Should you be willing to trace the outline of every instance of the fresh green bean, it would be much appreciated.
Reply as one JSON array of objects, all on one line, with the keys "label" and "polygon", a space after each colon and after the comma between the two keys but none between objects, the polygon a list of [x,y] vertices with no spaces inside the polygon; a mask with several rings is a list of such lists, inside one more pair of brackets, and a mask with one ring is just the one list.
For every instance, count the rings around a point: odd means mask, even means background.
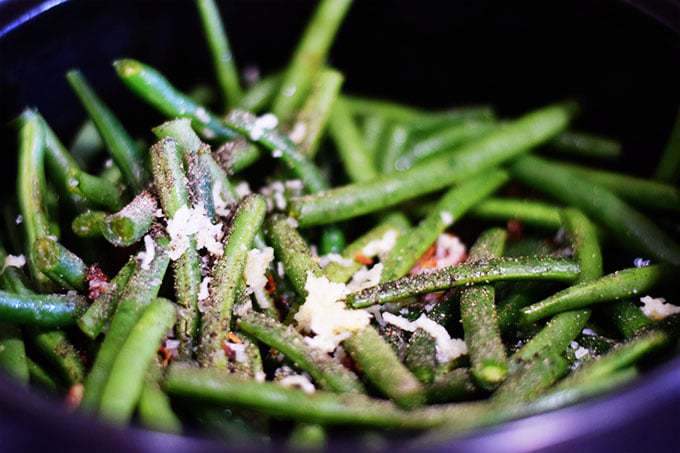
[{"label": "fresh green bean", "polygon": [[70,153],[81,167],[87,167],[93,164],[94,161],[104,149],[104,144],[92,120],[88,119],[81,126],[72,141],[69,147]]},{"label": "fresh green bean", "polygon": [[71,229],[76,236],[83,238],[96,238],[102,236],[104,222],[107,216],[107,213],[102,211],[96,211],[88,210],[75,217],[71,224]]},{"label": "fresh green bean", "polygon": [[230,325],[232,308],[236,300],[238,287],[241,280],[246,261],[247,254],[252,245],[255,234],[261,227],[265,215],[266,207],[264,199],[258,195],[250,195],[242,200],[234,216],[224,247],[224,252],[215,265],[209,291],[209,296],[205,304],[206,308],[202,323],[201,338],[198,353],[200,363],[207,365],[226,366],[226,358],[222,348],[222,344],[230,330]]},{"label": "fresh green bean", "polygon": [[443,155],[416,166],[407,171],[333,189],[317,194],[292,199],[289,205],[291,215],[296,218],[303,227],[333,222],[354,217],[398,204],[403,201],[440,189],[487,169],[491,168],[530,150],[544,142],[565,128],[574,110],[573,104],[559,104],[533,112],[484,137],[469,143],[457,151],[454,156]]},{"label": "fresh green bean", "polygon": [[642,294],[661,283],[670,279],[675,274],[675,268],[667,265],[651,265],[646,267],[625,269],[605,276],[599,279],[578,284],[561,291],[541,301],[522,309],[522,317],[521,321],[525,324],[535,322],[545,317],[569,310],[586,307],[597,303],[608,302],[631,297],[637,294]]},{"label": "fresh green bean", "polygon": [[48,392],[55,393],[59,390],[60,386],[58,382],[39,364],[27,357],[27,367],[30,378],[30,383],[39,387]]},{"label": "fresh green bean", "polygon": [[241,85],[240,87],[238,72],[225,30],[220,16],[220,12],[214,0],[197,0],[196,3],[206,39],[210,48],[213,64],[224,102],[224,110],[226,111],[232,106],[237,104],[242,95]]},{"label": "fresh green bean", "polygon": [[620,157],[621,153],[621,144],[617,141],[610,138],[584,132],[571,130],[564,132],[551,141],[549,149],[553,150],[560,153],[568,154],[580,157],[588,157],[602,159],[616,159]]},{"label": "fresh green bean", "polygon": [[94,339],[107,327],[109,322],[115,311],[120,297],[123,293],[128,282],[137,269],[137,263],[135,258],[131,258],[120,270],[108,285],[106,289],[96,298],[84,314],[78,319],[77,323],[80,330],[90,338]]},{"label": "fresh green bean", "polygon": [[600,186],[587,182],[567,169],[534,156],[525,156],[515,161],[511,168],[511,173],[521,181],[583,211],[587,215],[607,228],[625,248],[629,248],[662,261],[666,261],[676,265],[680,264],[680,246],[649,219],[629,206],[608,190]]},{"label": "fresh green bean", "polygon": [[243,95],[238,103],[238,108],[244,110],[257,113],[266,108],[270,103],[278,89],[282,78],[282,74],[276,73],[264,77],[249,88]]},{"label": "fresh green bean", "polygon": [[292,326],[285,326],[268,316],[255,312],[250,312],[239,319],[238,324],[240,329],[265,344],[285,355],[295,366],[308,373],[323,389],[340,393],[363,393],[363,387],[355,375],[327,355],[316,350],[305,343],[303,336],[294,330]]},{"label": "fresh green bean", "polygon": [[424,390],[422,385],[400,361],[390,346],[378,333],[375,329],[369,326],[355,333],[343,342],[343,345],[355,362],[359,365],[367,379],[384,394],[401,406],[409,408],[417,406],[424,402]]},{"label": "fresh green bean", "polygon": [[26,329],[29,341],[58,372],[61,380],[70,386],[82,382],[85,376],[86,369],[82,359],[80,351],[71,343],[64,331],[60,330],[43,330],[38,328],[30,327]]},{"label": "fresh green bean", "polygon": [[398,170],[397,163],[401,156],[405,151],[411,140],[411,132],[407,125],[397,123],[391,126],[386,135],[386,139],[382,151],[377,155],[379,163],[378,167],[381,173],[391,173]]},{"label": "fresh green bean", "polygon": [[[177,301],[183,308],[178,325],[178,334],[182,352],[188,355],[194,341],[198,337],[199,320],[198,301],[201,279],[201,264],[196,243],[196,239],[193,235],[188,241],[188,247],[172,262]],[[163,212],[168,219],[173,219],[180,211],[188,208],[190,203],[187,180],[184,172],[180,147],[173,139],[165,138],[151,147],[150,151],[154,183],[158,193]]]},{"label": "fresh green bean", "polygon": [[428,403],[445,403],[470,399],[480,394],[480,390],[476,385],[469,369],[463,368],[457,368],[445,374],[436,377],[434,381],[427,387],[426,394]]},{"label": "fresh green bean", "polygon": [[162,432],[180,434],[182,431],[182,424],[170,405],[169,397],[162,390],[159,384],[162,374],[160,365],[157,361],[153,361],[147,372],[142,390],[138,402],[138,413],[141,424],[145,427],[149,429]]},{"label": "fresh green bean", "polygon": [[363,137],[363,146],[375,167],[377,164],[377,156],[380,145],[388,127],[388,123],[386,119],[379,115],[369,115],[364,118],[362,125]]},{"label": "fresh green bean", "polygon": [[153,253],[153,259],[148,263],[144,262],[134,272],[120,297],[120,301],[117,307],[106,336],[105,336],[86,381],[81,405],[85,410],[94,411],[100,406],[103,391],[118,353],[146,307],[151,303],[158,293],[169,262],[169,258],[167,252],[168,240],[163,237],[155,239],[153,252],[147,250],[147,253]]},{"label": "fresh green bean", "polygon": [[313,82],[318,75],[325,61],[338,29],[350,5],[352,0],[322,0],[316,8],[315,12],[308,24],[284,74],[277,94],[273,101],[272,112],[284,123],[290,120],[296,110],[302,103],[306,97]]},{"label": "fresh green bean", "polygon": [[388,402],[367,398],[361,395],[349,394],[339,395],[318,391],[311,395],[299,390],[286,388],[271,382],[260,383],[239,378],[230,374],[225,370],[210,368],[202,369],[172,365],[164,384],[167,391],[173,395],[202,400],[215,404],[249,408],[277,417],[290,418],[303,422],[327,425],[352,425],[381,428],[423,429],[439,425],[452,417],[444,412],[425,411],[413,412],[405,412]]},{"label": "fresh green bean", "polygon": [[396,102],[352,96],[343,96],[354,114],[365,115],[377,115],[394,122],[405,123],[416,129],[434,129],[461,122],[482,119],[493,119],[494,114],[491,108],[486,106],[474,106],[435,112],[434,113],[424,110],[403,105]]},{"label": "fresh green bean", "polygon": [[347,296],[347,303],[354,308],[362,308],[377,304],[383,304],[413,296],[456,287],[467,286],[474,284],[489,284],[496,281],[539,280],[560,281],[569,282],[577,278],[580,269],[577,263],[569,259],[548,257],[521,257],[517,258],[495,258],[478,264],[465,264],[447,267],[430,273],[408,276],[381,284]]},{"label": "fresh green bean", "polygon": [[554,354],[552,355],[544,355],[538,360],[532,361],[524,365],[521,369],[510,376],[494,393],[492,397],[493,402],[500,405],[508,405],[528,401],[535,399],[543,393],[569,371],[569,363],[560,355]]},{"label": "fresh green bean", "polygon": [[651,325],[652,322],[632,300],[623,300],[606,304],[601,308],[605,315],[612,321],[615,326],[623,336],[624,338],[628,339],[633,337],[645,328]]},{"label": "fresh green bean", "polygon": [[42,327],[63,327],[73,324],[75,320],[85,309],[86,303],[84,297],[69,294],[65,295],[55,294],[36,295],[30,294],[15,294],[5,291],[0,291],[0,316],[5,322]]},{"label": "fresh green bean", "polygon": [[501,198],[489,198],[482,201],[470,210],[470,215],[478,219],[497,221],[499,220],[504,221],[514,219],[521,221],[525,225],[557,231],[561,226],[560,213],[560,207],[537,201],[525,199]]},{"label": "fresh green bean", "polygon": [[346,242],[344,233],[340,227],[336,225],[332,225],[327,227],[323,230],[320,242],[319,250],[322,255],[341,252],[346,246]]},{"label": "fresh green bean", "polygon": [[62,288],[82,290],[86,287],[87,267],[82,259],[67,249],[55,240],[49,237],[42,237],[37,239],[33,246],[35,255],[35,263],[39,270]]},{"label": "fresh green bean", "polygon": [[675,187],[668,184],[610,171],[595,169],[583,166],[560,162],[560,165],[594,184],[607,188],[622,199],[644,210],[672,211],[676,212],[680,210],[680,191]]},{"label": "fresh green bean", "polygon": [[485,119],[467,121],[459,124],[455,124],[436,131],[430,134],[425,138],[420,140],[413,140],[411,145],[402,153],[400,153],[395,163],[395,169],[399,171],[407,170],[416,164],[441,153],[446,152],[478,138],[490,132],[498,126],[487,119]]},{"label": "fresh green bean", "polygon": [[142,192],[150,178],[148,170],[145,165],[145,161],[142,151],[131,136],[127,133],[120,122],[105,104],[101,101],[80,71],[71,69],[66,76],[67,80],[78,97],[94,123],[102,139],[106,145],[114,161],[122,173],[127,183],[131,186],[135,193]]},{"label": "fresh green bean", "polygon": [[676,183],[679,175],[680,175],[680,110],[677,115],[668,141],[662,154],[654,175],[657,180],[668,183]]},{"label": "fresh green bean", "polygon": [[268,219],[265,225],[265,233],[274,250],[276,256],[283,264],[288,279],[292,284],[296,292],[302,296],[306,295],[305,285],[307,280],[307,276],[310,272],[316,276],[322,275],[322,271],[320,267],[313,257],[310,249],[304,239],[291,224],[287,218],[281,215],[274,215]]},{"label": "fresh green bean", "polygon": [[431,213],[406,235],[400,236],[384,263],[384,268],[381,281],[389,281],[405,276],[417,261],[446,229],[454,222],[460,219],[468,210],[482,199],[491,194],[508,181],[508,175],[505,171],[493,169],[482,173],[449,190],[439,201]]},{"label": "fresh green bean", "polygon": [[26,385],[29,381],[29,369],[26,355],[24,342],[20,328],[14,325],[3,322],[0,325],[0,368],[5,373],[13,378],[18,382]]},{"label": "fresh green bean", "polygon": [[327,437],[326,432],[322,426],[314,424],[298,424],[293,429],[287,441],[287,446],[290,451],[320,451],[324,450],[327,442]]},{"label": "fresh green bean", "polygon": [[338,262],[331,262],[322,270],[329,280],[336,282],[345,283],[361,268],[363,264],[356,260],[357,255],[366,255],[362,252],[366,246],[372,242],[382,240],[393,236],[395,240],[409,229],[409,223],[407,218],[401,213],[391,213],[381,223],[360,237],[344,249],[341,255],[345,260],[352,260],[351,264],[346,265]]},{"label": "fresh green bean", "polygon": [[[465,341],[467,346],[471,364],[471,371],[476,381],[482,388],[491,389],[495,388],[506,378],[508,371],[507,356],[501,339],[495,307],[495,291],[492,285],[481,285],[464,289],[460,296],[460,309]],[[471,249],[468,261],[473,262],[483,262],[492,258],[502,256],[507,235],[506,231],[499,229],[491,229],[481,234]]]},{"label": "fresh green bean", "polygon": [[295,136],[291,134],[293,141],[298,144],[300,152],[311,159],[315,156],[332,112],[345,77],[339,71],[329,68],[324,68],[320,72],[312,87],[310,94],[298,114],[293,124],[293,131],[300,131],[300,140],[295,140]]},{"label": "fresh green bean", "polygon": [[156,299],[147,306],[123,343],[112,365],[108,380],[102,390],[100,409],[101,415],[110,421],[120,424],[127,423],[131,417],[141,394],[144,384],[145,375],[154,358],[162,339],[175,322],[176,316],[175,306],[169,301],[164,299]]},{"label": "fresh green bean", "polygon": [[138,242],[150,229],[156,215],[158,207],[156,198],[147,191],[142,191],[127,205],[121,210],[116,213],[106,216],[103,220],[101,228],[102,236],[111,244],[118,247],[128,247]]}]

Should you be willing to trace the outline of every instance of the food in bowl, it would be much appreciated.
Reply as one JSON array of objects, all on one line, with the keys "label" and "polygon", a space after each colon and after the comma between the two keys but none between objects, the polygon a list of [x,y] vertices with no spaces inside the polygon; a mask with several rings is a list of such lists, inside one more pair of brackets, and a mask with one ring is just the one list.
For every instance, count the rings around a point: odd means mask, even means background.
[{"label": "food in bowl", "polygon": [[553,159],[557,153],[590,163],[617,159],[621,146],[614,140],[568,129],[579,107],[570,100],[553,104],[513,119],[499,120],[487,105],[434,111],[342,93],[343,75],[326,64],[328,49],[350,3],[345,0],[324,0],[319,4],[287,68],[243,89],[216,7],[210,0],[197,2],[214,61],[222,105],[177,91],[167,76],[139,61],[121,58],[113,65],[122,82],[138,97],[167,116],[169,121],[151,129],[155,143],[147,150],[125,131],[126,118],[116,118],[77,69],[66,75],[90,119],[69,152],[36,109],[27,109],[19,119],[18,211],[7,229],[0,298],[4,335],[0,361],[17,378],[66,397],[70,405],[121,425],[136,420],[151,429],[177,433],[188,427],[236,426],[260,440],[283,428],[269,421],[287,420],[292,445],[317,444],[337,426],[350,426],[358,431],[395,430],[446,436],[565,405],[629,382],[643,368],[672,354],[679,308],[663,300],[680,262],[680,249],[661,222],[651,220],[677,212],[678,191],[671,183],[677,173],[679,146],[671,141],[654,181]]}]

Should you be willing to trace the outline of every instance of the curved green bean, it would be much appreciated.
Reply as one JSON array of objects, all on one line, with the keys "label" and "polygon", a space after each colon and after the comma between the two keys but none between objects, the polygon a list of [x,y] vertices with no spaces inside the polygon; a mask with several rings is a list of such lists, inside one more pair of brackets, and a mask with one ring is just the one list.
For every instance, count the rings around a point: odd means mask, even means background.
[{"label": "curved green bean", "polygon": [[86,309],[86,300],[81,296],[76,295],[44,294],[39,295],[29,294],[16,294],[5,291],[0,291],[0,316],[5,322],[40,327],[63,327],[74,324],[76,319]]}]

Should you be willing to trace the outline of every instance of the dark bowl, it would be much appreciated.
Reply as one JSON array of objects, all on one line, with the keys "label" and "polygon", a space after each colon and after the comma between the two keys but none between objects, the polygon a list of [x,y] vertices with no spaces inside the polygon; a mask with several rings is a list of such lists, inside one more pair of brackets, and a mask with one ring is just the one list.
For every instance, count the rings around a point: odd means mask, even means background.
[{"label": "dark bowl", "polygon": [[[445,107],[457,104],[492,102],[502,114],[513,115],[539,105],[568,97],[577,97],[585,106],[577,126],[618,137],[626,144],[621,167],[648,176],[667,139],[680,99],[680,8],[675,0],[634,2],[638,8],[616,0],[492,1],[365,1],[354,5],[332,51],[331,62],[346,74],[348,91],[396,99],[428,107]],[[109,63],[116,57],[131,56],[161,68],[182,89],[200,82],[212,82],[212,71],[192,2],[0,1],[0,121],[5,125],[27,105],[38,107],[61,136],[69,139],[85,116],[62,76],[69,67],[81,67],[105,101],[138,133],[149,135],[145,128],[162,120],[157,114],[134,100],[117,79]],[[572,407],[498,426],[432,448],[460,451],[633,451],[641,449],[675,452],[680,424],[680,359],[657,368],[622,390]],[[60,404],[24,390],[0,376],[0,451],[68,451],[79,450],[149,452],[200,451],[223,450],[225,445],[194,437],[179,437],[131,429],[117,429],[78,414],[68,414]],[[258,65],[264,73],[283,66],[314,3],[305,1],[225,0],[222,10],[239,65]],[[15,173],[15,131],[3,126],[0,138],[5,155],[0,186],[5,194],[13,192]],[[348,445],[334,444],[330,447],[340,450]]]}]

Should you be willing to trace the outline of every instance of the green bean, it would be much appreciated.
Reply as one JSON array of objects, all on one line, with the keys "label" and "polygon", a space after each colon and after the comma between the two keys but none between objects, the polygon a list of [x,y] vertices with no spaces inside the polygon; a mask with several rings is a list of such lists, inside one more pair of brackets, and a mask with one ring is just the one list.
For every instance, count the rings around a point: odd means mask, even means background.
[{"label": "green bean", "polygon": [[[464,289],[460,296],[460,308],[465,340],[467,346],[471,364],[471,371],[476,381],[482,388],[491,389],[495,388],[506,378],[508,371],[507,356],[501,339],[495,307],[495,291],[492,285],[481,285]],[[491,229],[481,234],[471,249],[468,261],[473,262],[482,262],[502,255],[507,237],[507,233],[501,229]]]},{"label": "green bean", "polygon": [[27,357],[27,367],[30,378],[30,383],[39,387],[42,387],[42,389],[52,393],[56,393],[60,387],[59,383],[40,365],[31,359]]},{"label": "green bean", "polygon": [[530,150],[544,142],[566,127],[574,109],[572,104],[559,104],[533,112],[484,137],[465,145],[453,155],[443,155],[416,166],[407,171],[333,189],[317,194],[292,199],[289,205],[291,215],[296,218],[303,227],[326,223],[330,223],[364,214],[395,205],[401,202],[445,187],[454,183],[460,182],[476,173],[491,168]]},{"label": "green bean", "polygon": [[101,101],[80,71],[71,69],[66,76],[67,80],[85,108],[112,156],[113,160],[121,171],[127,183],[136,193],[143,190],[150,178],[142,151],[131,137],[125,130],[120,122],[107,106]]},{"label": "green bean", "polygon": [[424,402],[424,390],[421,384],[399,360],[395,353],[389,345],[378,333],[375,329],[369,326],[355,333],[343,342],[344,347],[353,359],[359,366],[368,380],[381,392],[401,406],[409,408],[417,406]]},{"label": "green bean", "polygon": [[14,325],[2,322],[0,325],[0,369],[20,383],[26,385],[29,381],[29,371],[25,349],[25,347],[20,328]]},{"label": "green bean", "polygon": [[312,87],[310,94],[298,114],[293,124],[293,132],[297,128],[304,132],[301,136],[299,141],[292,140],[298,144],[300,152],[311,159],[315,156],[337,99],[345,77],[339,71],[329,68],[324,68],[320,72]]},{"label": "green bean", "polygon": [[336,282],[345,283],[361,268],[363,264],[356,260],[357,255],[363,255],[362,250],[370,243],[377,240],[381,240],[388,235],[394,235],[395,239],[406,232],[410,226],[408,220],[402,213],[392,213],[385,217],[383,221],[375,227],[357,239],[344,249],[341,255],[344,259],[353,261],[347,265],[336,262],[330,262],[323,270],[324,275],[330,280]]},{"label": "green bean", "polygon": [[45,203],[45,178],[44,169],[45,127],[36,111],[26,109],[19,118],[19,153],[18,160],[17,193],[25,238],[25,249],[27,252],[28,264],[31,275],[40,289],[51,289],[53,285],[48,277],[37,268],[34,244],[38,238],[50,235],[49,221]]},{"label": "green bean", "polygon": [[676,117],[670,136],[657,166],[654,176],[657,180],[668,183],[675,183],[680,173],[680,110]]},{"label": "green bean", "polygon": [[454,222],[460,219],[468,210],[482,199],[491,194],[508,181],[508,176],[505,171],[493,169],[482,173],[449,190],[439,201],[431,213],[407,234],[400,237],[384,263],[384,268],[381,281],[389,281],[405,276],[417,261],[446,229]]},{"label": "green bean", "polygon": [[650,209],[662,211],[680,211],[680,191],[675,187],[668,184],[610,171],[596,169],[568,163],[559,162],[560,165],[594,184],[607,188],[622,199],[642,209]]},{"label": "green bean", "polygon": [[163,338],[176,321],[176,308],[170,301],[163,299],[156,299],[147,306],[121,346],[112,365],[108,380],[102,390],[100,409],[101,415],[110,421],[119,424],[123,424],[129,422],[143,389],[145,375],[154,358]]},{"label": "green bean", "polygon": [[93,302],[84,314],[78,319],[77,323],[80,330],[90,338],[94,339],[107,327],[109,322],[115,311],[121,295],[122,295],[128,282],[137,269],[137,263],[135,258],[133,257],[122,267],[106,288]]},{"label": "green bean", "polygon": [[82,382],[85,376],[86,370],[80,353],[69,340],[65,332],[58,330],[44,330],[31,327],[27,329],[27,336],[29,341],[58,372],[61,380],[70,386]]},{"label": "green bean", "polygon": [[62,288],[82,290],[87,286],[87,267],[82,259],[67,249],[55,240],[49,237],[42,237],[37,239],[33,246],[35,257],[35,263],[39,270]]},{"label": "green bean", "polygon": [[339,253],[345,248],[346,244],[344,233],[340,227],[336,225],[332,225],[325,228],[322,232],[319,248],[320,254],[324,255],[332,253]]},{"label": "green bean", "polygon": [[474,381],[469,369],[463,368],[457,368],[445,374],[436,377],[434,381],[427,387],[426,394],[428,403],[447,403],[453,401],[467,400],[479,395],[480,392]]},{"label": "green bean", "polygon": [[75,320],[85,309],[86,303],[83,297],[76,295],[47,294],[43,295],[23,294],[15,294],[5,291],[0,291],[0,316],[5,322],[42,327],[63,327],[73,324]]},{"label": "green bean", "polygon": [[78,130],[69,147],[70,153],[78,163],[82,167],[90,166],[104,148],[104,144],[92,120],[86,119]]},{"label": "green bean", "polygon": [[482,201],[470,210],[470,215],[476,218],[495,221],[499,220],[503,221],[515,219],[520,221],[524,224],[534,227],[557,231],[561,227],[560,212],[560,208],[556,206],[541,202],[525,199],[501,198],[489,198]]},{"label": "green bean", "polygon": [[155,217],[157,210],[157,201],[148,191],[142,191],[127,205],[121,210],[116,213],[106,216],[103,220],[101,230],[103,237],[111,244],[118,247],[128,247],[138,242],[150,229]]},{"label": "green bean", "polygon": [[269,316],[254,312],[250,312],[239,319],[238,325],[241,330],[286,356],[296,367],[308,373],[323,389],[340,393],[363,393],[363,387],[355,375],[339,363],[332,359],[327,354],[321,353],[306,344],[303,336],[294,330],[292,326],[285,326]]},{"label": "green bean", "polygon": [[379,115],[368,115],[363,120],[362,127],[363,137],[363,145],[373,165],[377,166],[377,157],[380,145],[388,127],[388,123],[386,119]]},{"label": "green bean", "polygon": [[390,101],[352,96],[343,96],[354,114],[365,115],[378,115],[391,121],[408,124],[417,129],[434,129],[464,121],[483,119],[493,119],[493,112],[491,108],[486,106],[474,106],[435,112],[430,112]]},{"label": "green bean", "polygon": [[618,141],[605,137],[579,131],[565,131],[550,142],[550,149],[561,153],[568,154],[580,157],[588,157],[602,159],[616,159],[620,157],[621,153],[621,145]]},{"label": "green bean", "polygon": [[335,394],[319,391],[311,395],[300,390],[286,388],[274,383],[267,382],[261,383],[242,379],[232,375],[226,370],[211,368],[202,369],[172,365],[164,384],[167,391],[173,395],[200,400],[218,405],[244,407],[277,417],[294,419],[298,421],[326,425],[352,425],[381,428],[423,429],[438,425],[446,421],[448,414],[431,411],[405,412],[388,402],[367,398],[361,395],[351,394]]},{"label": "green bean", "polygon": [[102,211],[94,211],[88,210],[75,217],[71,224],[71,229],[76,236],[83,238],[96,238],[102,236],[104,222],[107,216],[107,213]]},{"label": "green bean", "polygon": [[545,317],[569,310],[586,307],[597,303],[608,302],[631,297],[637,294],[642,294],[660,284],[671,279],[676,268],[665,265],[652,265],[646,267],[625,269],[605,276],[599,279],[578,284],[561,291],[541,301],[522,309],[522,323],[529,323],[535,322]]},{"label": "green bean", "polygon": [[608,190],[602,187],[585,181],[567,169],[533,156],[526,156],[517,160],[511,167],[511,173],[521,181],[558,199],[581,210],[595,221],[600,223],[611,231],[621,245],[657,259],[680,265],[680,246],[669,237],[649,219],[629,206]]},{"label": "green bean", "polygon": [[324,450],[327,442],[327,436],[323,427],[315,424],[298,424],[293,429],[287,441],[287,448],[292,451],[320,451]]},{"label": "green bean", "polygon": [[294,227],[290,223],[287,218],[281,215],[274,215],[268,219],[265,225],[265,233],[274,250],[276,256],[283,264],[288,279],[292,284],[296,292],[302,296],[306,295],[305,285],[307,280],[307,276],[310,272],[316,276],[322,275],[322,271],[317,262],[315,261],[307,244]]},{"label": "green bean", "polygon": [[197,0],[196,3],[202,23],[204,33],[210,49],[214,68],[224,101],[224,110],[226,111],[232,106],[237,104],[242,95],[241,85],[240,87],[238,72],[225,30],[220,16],[220,12],[214,0]]},{"label": "green bean", "polygon": [[210,285],[209,296],[205,304],[206,308],[202,323],[202,331],[198,353],[200,364],[207,365],[226,366],[226,357],[221,346],[230,329],[230,325],[232,308],[236,300],[238,287],[242,277],[248,251],[251,247],[256,232],[260,229],[265,215],[266,207],[264,199],[258,195],[250,195],[242,200],[234,216],[224,247],[224,252],[215,265],[213,271],[213,279]]},{"label": "green bean", "polygon": [[153,258],[150,263],[142,263],[133,274],[120,297],[120,301],[116,309],[106,336],[105,336],[90,372],[86,379],[83,398],[81,405],[85,410],[94,411],[99,407],[103,391],[118,353],[146,307],[151,303],[158,293],[169,262],[167,251],[168,239],[161,237],[155,240],[154,245]]},{"label": "green bean", "polygon": [[405,151],[411,140],[411,131],[407,125],[396,123],[388,131],[384,146],[381,152],[378,156],[379,163],[378,167],[382,173],[392,173],[398,169],[397,164],[400,157]]},{"label": "green bean", "polygon": [[282,78],[282,74],[276,73],[264,77],[248,89],[241,98],[238,103],[238,108],[255,113],[262,111],[270,103],[278,89]]},{"label": "green bean", "polygon": [[555,354],[542,356],[539,360],[532,361],[524,365],[521,369],[510,376],[494,393],[492,397],[493,402],[500,405],[508,405],[535,399],[543,393],[569,371],[569,363],[562,356]]},{"label": "green bean", "polygon": [[146,428],[156,431],[179,434],[183,431],[181,422],[177,416],[173,411],[168,397],[162,390],[159,384],[162,374],[160,365],[157,361],[153,361],[147,372],[142,390],[138,402],[138,413],[141,424]]},{"label": "green bean", "polygon": [[558,388],[568,388],[574,385],[590,383],[607,378],[614,373],[633,365],[643,357],[667,345],[669,341],[669,337],[664,332],[652,330],[619,346],[603,356],[596,360],[588,362],[560,383]]},{"label": "green bean", "polygon": [[336,33],[351,3],[351,0],[322,0],[316,8],[314,15],[311,17],[285,72],[277,94],[273,101],[272,112],[283,122],[290,120],[296,110],[302,103],[326,59]]},{"label": "green bean", "polygon": [[338,99],[335,103],[329,122],[329,133],[333,140],[346,172],[350,180],[356,182],[371,180],[377,177],[378,173],[369,153],[364,147],[360,131],[343,99]]},{"label": "green bean", "polygon": [[288,137],[274,129],[261,128],[258,118],[248,112],[233,110],[225,121],[233,130],[252,141],[271,151],[274,157],[278,156],[294,175],[302,181],[308,193],[315,193],[328,188],[328,181],[316,166],[300,152]]},{"label": "green bean", "polygon": [[[193,340],[197,338],[199,325],[198,299],[201,280],[201,264],[196,243],[196,239],[193,235],[189,240],[188,246],[181,255],[172,263],[177,301],[183,308],[178,325],[178,334],[182,353],[188,354],[192,347]],[[180,146],[172,139],[166,137],[151,147],[150,151],[154,181],[165,216],[169,219],[173,219],[180,210],[188,208],[190,202],[186,178],[183,167]]]},{"label": "green bean", "polygon": [[410,168],[414,165],[440,153],[449,151],[472,140],[474,140],[492,131],[499,126],[492,122],[484,119],[467,121],[459,124],[454,124],[432,133],[422,140],[413,140],[411,145],[402,153],[401,152],[395,163],[395,169],[399,171],[404,171]]},{"label": "green bean", "polygon": [[628,339],[633,337],[645,328],[651,325],[652,322],[632,300],[623,300],[606,304],[601,308],[604,313],[613,323],[624,338]]}]

